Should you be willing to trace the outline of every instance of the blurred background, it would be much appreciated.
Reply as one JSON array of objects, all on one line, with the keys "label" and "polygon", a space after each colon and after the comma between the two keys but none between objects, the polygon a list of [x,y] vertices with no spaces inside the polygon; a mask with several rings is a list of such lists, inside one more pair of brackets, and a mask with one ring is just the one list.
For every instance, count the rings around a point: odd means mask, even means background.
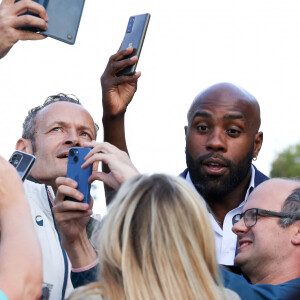
[{"label": "blurred background", "polygon": [[[124,35],[128,20],[130,16],[147,12],[151,14],[151,18],[141,57],[137,69],[142,72],[137,92],[127,112],[126,121],[127,140],[131,158],[139,170],[146,173],[163,172],[178,175],[185,167],[185,146],[184,125],[186,125],[186,113],[194,97],[202,90],[215,83],[225,81],[240,85],[254,95],[260,103],[262,119],[261,129],[264,133],[264,144],[255,165],[264,173],[270,175],[272,163],[282,151],[299,142],[300,136],[298,129],[300,90],[299,86],[300,76],[300,2],[296,0],[281,1],[277,0],[225,0],[147,1],[143,0],[121,1],[107,1],[87,0],[84,9],[75,45],[71,46],[50,38],[36,42],[19,42],[4,59],[0,60],[1,138],[1,154],[8,159],[13,151],[17,140],[21,135],[22,123],[29,109],[42,103],[47,96],[61,92],[74,94],[78,96],[100,126],[98,141],[102,141],[101,119],[102,115],[100,77],[110,56],[118,50]],[[98,183],[92,190],[96,198],[95,213],[102,213],[106,210],[102,184]],[[299,164],[298,154],[292,163]]]}]

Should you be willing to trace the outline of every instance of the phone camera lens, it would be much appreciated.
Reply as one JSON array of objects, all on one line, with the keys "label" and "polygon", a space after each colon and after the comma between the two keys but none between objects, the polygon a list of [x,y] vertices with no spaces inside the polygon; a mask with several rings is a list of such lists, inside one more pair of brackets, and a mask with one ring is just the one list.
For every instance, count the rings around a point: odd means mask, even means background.
[{"label": "phone camera lens", "polygon": [[74,162],[78,162],[78,156],[76,156],[73,158]]},{"label": "phone camera lens", "polygon": [[69,152],[69,154],[70,156],[74,156],[74,150],[72,148]]},{"label": "phone camera lens", "polygon": [[17,155],[13,155],[12,160],[15,160],[17,157]]}]

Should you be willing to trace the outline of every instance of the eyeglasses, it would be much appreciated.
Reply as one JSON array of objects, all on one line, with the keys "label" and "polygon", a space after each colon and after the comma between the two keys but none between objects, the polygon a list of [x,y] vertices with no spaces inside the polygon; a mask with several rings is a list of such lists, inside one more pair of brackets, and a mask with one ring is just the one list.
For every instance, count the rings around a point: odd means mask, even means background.
[{"label": "eyeglasses", "polygon": [[257,222],[257,216],[265,217],[270,216],[282,218],[293,218],[293,215],[289,213],[277,212],[255,208],[252,208],[247,210],[243,213],[234,215],[232,219],[232,224],[234,225],[243,218],[244,220],[245,226],[249,228],[254,226]]}]

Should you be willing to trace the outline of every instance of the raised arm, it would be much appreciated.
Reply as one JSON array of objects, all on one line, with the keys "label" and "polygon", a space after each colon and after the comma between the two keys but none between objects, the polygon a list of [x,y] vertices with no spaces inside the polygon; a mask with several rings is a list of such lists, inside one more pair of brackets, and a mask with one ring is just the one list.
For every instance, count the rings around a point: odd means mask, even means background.
[{"label": "raised arm", "polygon": [[130,76],[123,76],[117,77],[116,75],[120,69],[137,62],[138,58],[135,56],[128,59],[123,58],[133,52],[133,48],[131,47],[126,50],[117,52],[117,53],[111,56],[104,72],[101,78],[102,93],[103,115],[102,122],[103,120],[104,137],[104,141],[108,142],[120,149],[128,153],[125,136],[125,130],[124,123],[125,113],[128,105],[131,101],[137,89],[137,81],[141,74],[139,71],[137,74]]},{"label": "raised arm", "polygon": [[[70,178],[64,177],[58,177],[56,180],[58,190],[54,201],[53,212],[58,230],[60,234],[61,244],[66,251],[71,262],[73,269],[77,269],[84,268],[95,262],[97,256],[89,240],[86,228],[92,213],[92,209],[93,203],[88,204],[86,203],[81,203],[84,197],[76,188],[78,183]],[[65,200],[66,195],[67,196],[72,197],[80,202]]]},{"label": "raised arm", "polygon": [[0,157],[0,221],[1,231],[0,254],[0,289],[6,294],[9,299],[39,299],[42,291],[42,257],[39,242],[34,228],[30,211],[25,195],[21,179],[16,171],[4,158]]},{"label": "raised arm", "polygon": [[[2,0],[0,7],[0,58],[3,58],[9,51],[13,46],[16,43],[20,40],[38,40],[46,38],[43,35],[29,31],[20,30],[19,28],[25,26],[36,27],[45,30],[48,28],[47,22],[48,18],[45,8],[41,5],[31,0],[22,0],[15,3],[14,0]],[[40,16],[40,17],[29,15],[21,15],[28,11],[34,13]]]},{"label": "raised arm", "polygon": [[[102,94],[103,116],[102,118],[104,134],[104,141],[108,142],[123,151],[128,152],[126,141],[125,126],[125,114],[127,107],[131,101],[137,89],[137,81],[141,74],[139,71],[135,75],[129,76],[122,76],[118,77],[117,74],[119,70],[129,65],[136,63],[138,59],[136,56],[128,59],[123,58],[132,53],[133,48],[131,47],[123,51],[120,51],[111,56],[104,72],[101,78]],[[106,203],[109,204],[114,194],[113,190],[105,184]],[[102,170],[108,173],[110,172],[106,164],[102,163]]]}]

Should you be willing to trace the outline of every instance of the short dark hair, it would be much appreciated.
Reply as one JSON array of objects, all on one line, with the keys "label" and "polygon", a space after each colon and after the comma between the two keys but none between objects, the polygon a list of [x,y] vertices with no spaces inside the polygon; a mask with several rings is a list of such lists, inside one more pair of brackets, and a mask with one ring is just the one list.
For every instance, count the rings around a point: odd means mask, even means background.
[{"label": "short dark hair", "polygon": [[287,218],[280,218],[279,221],[280,227],[281,225],[284,229],[285,228],[289,226],[295,222],[295,221],[300,220],[300,188],[297,188],[288,196],[283,205],[281,212],[287,213],[291,215],[291,217]]},{"label": "short dark hair", "polygon": [[[22,139],[23,138],[28,139],[31,141],[32,145],[32,149],[35,154],[36,149],[35,140],[35,131],[36,119],[38,112],[45,108],[45,107],[50,105],[50,104],[62,101],[73,103],[82,106],[82,105],[79,99],[74,95],[70,94],[59,93],[55,95],[53,95],[48,97],[43,104],[33,108],[27,112],[29,113],[28,114],[25,119],[23,123]],[[95,123],[94,122],[96,134],[99,129],[99,126]]]}]

